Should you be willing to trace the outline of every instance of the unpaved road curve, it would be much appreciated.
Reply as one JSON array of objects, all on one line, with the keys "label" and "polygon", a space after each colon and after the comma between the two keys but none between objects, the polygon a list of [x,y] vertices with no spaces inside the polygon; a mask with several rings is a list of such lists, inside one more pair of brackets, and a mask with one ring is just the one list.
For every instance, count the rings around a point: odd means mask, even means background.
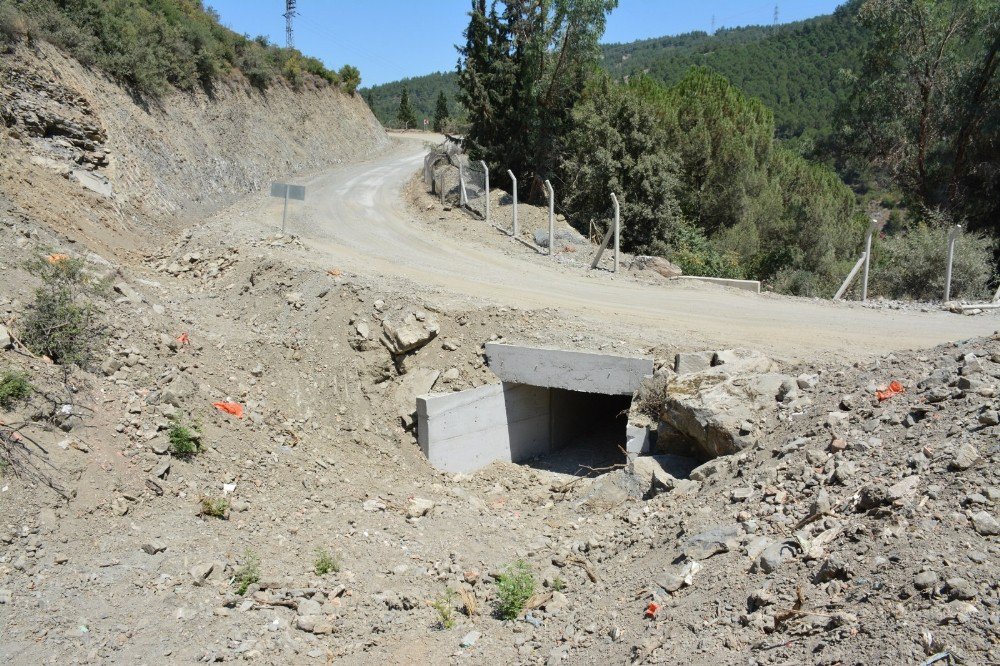
[{"label": "unpaved road curve", "polygon": [[[948,341],[990,334],[997,329],[995,316],[966,317],[943,312],[922,313],[874,310],[851,304],[750,293],[689,282],[642,285],[604,272],[584,276],[584,270],[550,266],[537,258],[506,255],[482,245],[470,244],[419,222],[401,194],[405,184],[422,165],[426,137],[401,137],[390,151],[367,162],[343,166],[313,177],[308,183],[308,201],[296,211],[292,229],[314,248],[328,254],[330,265],[366,275],[388,275],[406,278],[420,285],[440,287],[449,292],[520,308],[553,307],[567,315],[613,330],[634,329],[633,338],[683,347],[701,344],[757,347],[786,358],[837,357],[845,360],[905,348],[922,348]],[[497,233],[485,225],[483,233]]]}]

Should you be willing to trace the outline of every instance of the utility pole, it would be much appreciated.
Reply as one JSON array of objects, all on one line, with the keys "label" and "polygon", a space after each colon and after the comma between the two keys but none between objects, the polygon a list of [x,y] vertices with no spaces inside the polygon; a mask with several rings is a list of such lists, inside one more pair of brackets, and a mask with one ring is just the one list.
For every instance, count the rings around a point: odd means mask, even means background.
[{"label": "utility pole", "polygon": [[296,5],[297,0],[286,0],[286,11],[283,15],[286,20],[286,48],[290,49],[294,48],[293,23],[293,17],[297,16]]}]

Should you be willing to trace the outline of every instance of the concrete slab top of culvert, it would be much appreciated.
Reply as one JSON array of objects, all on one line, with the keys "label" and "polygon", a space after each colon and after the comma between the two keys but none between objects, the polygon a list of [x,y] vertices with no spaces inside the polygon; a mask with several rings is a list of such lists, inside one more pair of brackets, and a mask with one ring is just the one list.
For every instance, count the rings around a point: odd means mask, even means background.
[{"label": "concrete slab top of culvert", "polygon": [[619,356],[607,354],[490,343],[484,348],[488,366],[501,381],[542,387],[557,388],[581,392],[614,395],[625,395],[635,393],[644,377],[653,374],[654,364],[653,358]]}]

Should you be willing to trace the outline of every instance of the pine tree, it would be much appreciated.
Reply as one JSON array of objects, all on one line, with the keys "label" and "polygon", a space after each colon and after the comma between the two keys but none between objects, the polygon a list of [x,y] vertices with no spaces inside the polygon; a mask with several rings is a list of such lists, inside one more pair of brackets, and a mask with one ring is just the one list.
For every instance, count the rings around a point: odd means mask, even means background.
[{"label": "pine tree", "polygon": [[442,90],[437,99],[433,125],[434,132],[443,132],[444,130],[445,124],[450,115],[445,94]]},{"label": "pine tree", "polygon": [[408,90],[404,87],[401,97],[398,111],[396,117],[397,122],[402,129],[409,129],[415,127],[417,122],[416,116],[414,111],[410,104],[409,99]]}]

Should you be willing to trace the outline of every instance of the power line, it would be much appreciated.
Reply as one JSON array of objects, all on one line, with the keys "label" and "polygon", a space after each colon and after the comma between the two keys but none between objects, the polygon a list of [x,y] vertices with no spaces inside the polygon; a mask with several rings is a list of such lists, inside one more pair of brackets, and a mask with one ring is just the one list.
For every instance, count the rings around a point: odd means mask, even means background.
[{"label": "power line", "polygon": [[777,3],[776,2],[774,9],[773,19],[773,23],[774,25],[778,25],[779,21],[779,7]]}]

